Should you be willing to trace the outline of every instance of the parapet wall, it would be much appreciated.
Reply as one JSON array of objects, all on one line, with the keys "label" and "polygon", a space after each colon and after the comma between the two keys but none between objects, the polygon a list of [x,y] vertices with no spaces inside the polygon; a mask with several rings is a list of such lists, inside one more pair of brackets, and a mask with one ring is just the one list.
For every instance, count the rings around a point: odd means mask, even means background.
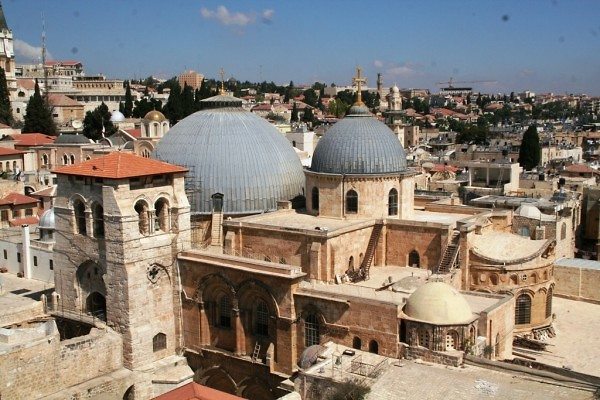
[{"label": "parapet wall", "polygon": [[554,265],[554,277],[556,284],[554,294],[570,298],[576,300],[584,300],[600,302],[600,270],[580,267],[569,267]]}]

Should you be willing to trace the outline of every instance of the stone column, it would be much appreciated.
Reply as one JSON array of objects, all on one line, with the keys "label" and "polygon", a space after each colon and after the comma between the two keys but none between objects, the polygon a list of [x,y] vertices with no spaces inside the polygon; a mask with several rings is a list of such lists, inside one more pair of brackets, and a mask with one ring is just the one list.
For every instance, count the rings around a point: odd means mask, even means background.
[{"label": "stone column", "polygon": [[239,307],[237,304],[231,309],[234,317],[235,341],[235,350],[234,354],[237,356],[245,355],[245,335],[243,325],[241,319]]},{"label": "stone column", "polygon": [[205,340],[210,337],[209,332],[209,324],[205,308],[205,303],[202,301],[198,303],[199,325],[199,344],[204,345],[209,344],[210,340]]}]

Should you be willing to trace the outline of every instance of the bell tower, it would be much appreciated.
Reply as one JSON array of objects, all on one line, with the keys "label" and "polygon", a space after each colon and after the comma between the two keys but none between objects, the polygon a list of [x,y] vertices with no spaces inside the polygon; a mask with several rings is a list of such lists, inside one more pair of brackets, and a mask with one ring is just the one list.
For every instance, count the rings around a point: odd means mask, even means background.
[{"label": "bell tower", "polygon": [[105,156],[57,169],[58,185],[56,206],[55,287],[60,299],[55,311],[73,317],[81,316],[105,321],[108,327],[121,334],[123,341],[123,365],[136,373],[135,398],[150,398],[161,393],[160,385],[152,384],[158,374],[161,383],[168,382],[171,387],[188,382],[193,374],[169,373],[175,366],[185,364],[185,359],[176,353],[181,346],[180,301],[177,289],[178,275],[176,260],[177,253],[190,248],[189,205],[184,189],[184,168],[126,153],[114,152]]}]

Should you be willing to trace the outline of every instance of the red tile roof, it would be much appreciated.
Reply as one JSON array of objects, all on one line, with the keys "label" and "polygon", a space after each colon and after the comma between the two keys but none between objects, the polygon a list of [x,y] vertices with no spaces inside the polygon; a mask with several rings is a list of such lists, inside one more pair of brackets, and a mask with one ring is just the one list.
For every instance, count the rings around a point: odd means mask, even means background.
[{"label": "red tile roof", "polygon": [[577,173],[596,173],[597,171],[585,164],[574,164],[567,166],[565,169],[566,172]]},{"label": "red tile roof", "polygon": [[30,217],[26,217],[9,220],[9,224],[11,227],[20,226],[24,224],[31,225],[40,223],[39,222],[39,218],[36,216],[28,216]]},{"label": "red tile roof", "polygon": [[204,386],[194,382],[192,382],[170,391],[152,399],[155,400],[242,400],[242,398],[234,395],[228,394],[224,392]]},{"label": "red tile roof", "polygon": [[161,174],[166,174],[182,172],[187,172],[188,169],[156,160],[142,157],[131,153],[116,151],[107,155],[77,164],[58,168],[53,171],[54,173],[68,175],[88,176],[93,177],[113,179],[122,179]]},{"label": "red tile roof", "polygon": [[431,170],[429,171],[434,172],[440,172],[449,171],[455,173],[460,169],[456,167],[451,165],[435,164]]},{"label": "red tile roof", "polygon": [[0,205],[22,205],[27,204],[38,203],[38,200],[34,198],[21,194],[12,192],[14,193],[10,193],[0,200]]},{"label": "red tile roof", "polygon": [[125,129],[124,131],[128,133],[130,135],[136,138],[140,138],[141,136],[141,129]]},{"label": "red tile roof", "polygon": [[28,90],[34,90],[35,86],[35,81],[34,79],[26,78],[17,78],[17,84],[22,88]]},{"label": "red tile roof", "polygon": [[12,149],[10,148],[0,147],[0,156],[18,155],[25,154],[25,152],[23,151]]},{"label": "red tile roof", "polygon": [[71,107],[78,106],[83,107],[83,104],[82,104],[75,100],[65,95],[61,94],[49,94],[48,97],[49,104],[56,107]]},{"label": "red tile roof", "polygon": [[26,133],[22,134],[16,134],[8,135],[17,142],[15,145],[20,146],[39,146],[54,143],[56,137],[51,136],[38,133]]}]

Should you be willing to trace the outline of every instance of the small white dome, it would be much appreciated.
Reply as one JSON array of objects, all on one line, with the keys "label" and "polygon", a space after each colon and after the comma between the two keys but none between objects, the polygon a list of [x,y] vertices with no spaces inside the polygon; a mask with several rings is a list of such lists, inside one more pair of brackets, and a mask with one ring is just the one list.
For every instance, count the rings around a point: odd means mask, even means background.
[{"label": "small white dome", "polygon": [[465,324],[469,323],[475,318],[469,305],[463,296],[453,287],[443,282],[430,282],[423,285],[410,295],[407,301],[403,312],[408,316],[417,320],[440,325]]},{"label": "small white dome", "polygon": [[536,207],[532,205],[528,204],[522,204],[515,212],[515,214],[519,216],[537,220],[541,219],[541,211]]},{"label": "small white dome", "polygon": [[399,88],[394,84],[390,89],[391,92],[394,93],[399,93]]},{"label": "small white dome", "polygon": [[122,122],[125,120],[125,116],[120,111],[116,110],[111,114],[110,121],[114,123],[115,122]]},{"label": "small white dome", "polygon": [[54,230],[55,228],[55,216],[53,208],[50,208],[44,212],[40,218],[38,225],[38,228],[43,229],[49,229]]}]

